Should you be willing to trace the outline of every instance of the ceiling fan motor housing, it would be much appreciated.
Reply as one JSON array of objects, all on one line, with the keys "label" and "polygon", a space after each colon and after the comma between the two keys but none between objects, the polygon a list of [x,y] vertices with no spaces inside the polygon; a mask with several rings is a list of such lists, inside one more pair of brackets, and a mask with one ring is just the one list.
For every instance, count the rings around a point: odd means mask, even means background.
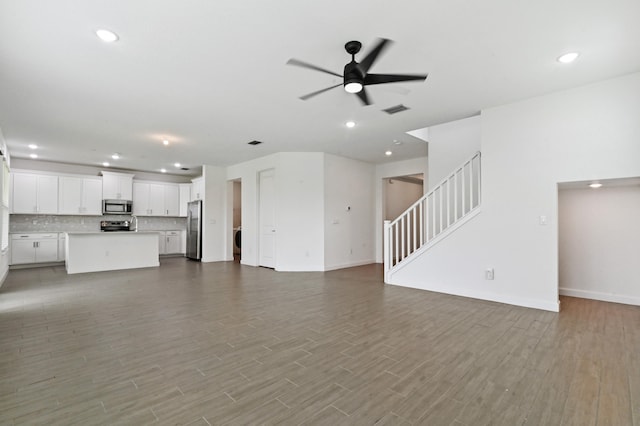
[{"label": "ceiling fan motor housing", "polygon": [[360,65],[353,59],[351,62],[345,65],[343,74],[344,78],[344,82],[343,85],[346,86],[351,83],[358,83],[362,85],[364,80],[364,74],[358,65]]}]

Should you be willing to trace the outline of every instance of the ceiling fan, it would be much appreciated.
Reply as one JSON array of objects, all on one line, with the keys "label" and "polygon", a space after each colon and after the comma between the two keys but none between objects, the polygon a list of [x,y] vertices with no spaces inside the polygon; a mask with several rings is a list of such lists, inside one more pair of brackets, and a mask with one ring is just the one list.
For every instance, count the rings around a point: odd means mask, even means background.
[{"label": "ceiling fan", "polygon": [[318,71],[343,78],[343,82],[330,87],[313,92],[300,97],[303,101],[342,85],[346,91],[357,95],[364,105],[371,105],[365,86],[370,85],[411,81],[425,81],[429,74],[418,75],[378,74],[372,74],[368,72],[377,59],[380,54],[392,41],[384,38],[378,40],[376,44],[360,63],[356,62],[355,55],[360,51],[362,44],[358,41],[350,41],[345,44],[345,49],[352,57],[351,62],[345,65],[343,75],[331,71],[296,59],[290,59],[286,64],[298,66]]}]

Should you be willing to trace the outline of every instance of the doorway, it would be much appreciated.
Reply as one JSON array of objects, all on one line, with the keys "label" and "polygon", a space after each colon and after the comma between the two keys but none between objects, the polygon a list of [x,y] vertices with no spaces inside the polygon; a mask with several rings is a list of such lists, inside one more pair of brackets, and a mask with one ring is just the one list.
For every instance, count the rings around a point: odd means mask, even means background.
[{"label": "doorway", "polygon": [[240,179],[232,181],[233,189],[233,199],[232,222],[232,242],[233,248],[232,250],[234,262],[238,263],[241,261],[242,239],[242,184]]},{"label": "doorway", "polygon": [[394,220],[415,202],[423,196],[424,192],[424,174],[414,174],[412,175],[400,176],[383,179],[383,220]]},{"label": "doorway", "polygon": [[640,305],[640,290],[637,279],[640,274],[640,264],[637,260],[637,255],[640,251],[640,223],[637,219],[640,211],[640,177],[634,178],[601,180],[597,182],[579,182],[559,183],[558,188],[558,266],[559,294],[569,296],[636,305]]}]

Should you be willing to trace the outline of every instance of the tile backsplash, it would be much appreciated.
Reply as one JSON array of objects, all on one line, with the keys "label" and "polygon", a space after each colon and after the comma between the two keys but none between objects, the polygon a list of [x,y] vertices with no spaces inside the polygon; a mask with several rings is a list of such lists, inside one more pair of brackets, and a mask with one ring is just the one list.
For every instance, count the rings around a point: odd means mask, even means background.
[{"label": "tile backsplash", "polygon": [[[9,233],[56,232],[96,232],[100,231],[100,221],[105,220],[131,220],[131,215],[87,216],[44,215],[11,214],[9,221]],[[138,217],[138,230],[142,231],[151,230],[155,231],[172,230],[186,230],[186,218],[182,217]]]}]

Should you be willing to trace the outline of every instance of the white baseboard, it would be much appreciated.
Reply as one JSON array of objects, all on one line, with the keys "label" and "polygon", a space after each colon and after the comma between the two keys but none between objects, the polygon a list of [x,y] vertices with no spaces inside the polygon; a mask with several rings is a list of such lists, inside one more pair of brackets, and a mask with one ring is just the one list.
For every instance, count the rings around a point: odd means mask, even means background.
[{"label": "white baseboard", "polygon": [[367,265],[375,263],[377,263],[372,259],[368,260],[366,260],[353,262],[343,263],[344,264],[328,265],[330,266],[325,265],[324,271],[329,271],[348,268]]},{"label": "white baseboard", "polygon": [[559,288],[559,294],[561,295],[595,300],[618,303],[632,305],[640,306],[640,297],[608,293],[585,290],[566,288]]},{"label": "white baseboard", "polygon": [[559,301],[552,301],[514,297],[505,295],[485,292],[473,291],[465,289],[430,287],[427,285],[420,285],[402,284],[391,282],[387,282],[387,284],[400,286],[435,292],[476,299],[489,301],[530,308],[538,309],[547,311],[556,312],[560,312],[560,305]]}]

